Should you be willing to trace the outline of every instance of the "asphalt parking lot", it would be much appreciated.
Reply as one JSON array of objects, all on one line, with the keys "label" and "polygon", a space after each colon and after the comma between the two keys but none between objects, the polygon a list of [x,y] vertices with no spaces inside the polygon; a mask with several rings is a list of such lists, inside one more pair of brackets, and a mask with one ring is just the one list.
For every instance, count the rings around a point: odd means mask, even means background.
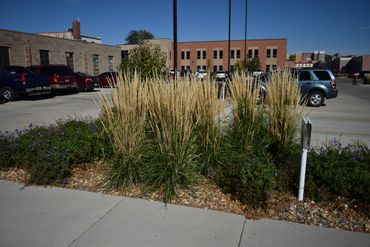
[{"label": "asphalt parking lot", "polygon": [[[344,145],[358,139],[367,143],[370,147],[370,85],[363,85],[361,82],[354,86],[351,80],[339,78],[337,82],[339,93],[338,98],[327,100],[324,106],[317,108],[307,107],[304,114],[309,117],[313,124],[312,137],[311,145],[319,145],[327,142],[335,138],[340,139]],[[79,118],[94,118],[98,116],[99,112],[99,91],[107,95],[112,91],[108,87],[91,92],[56,96],[51,98],[41,99],[28,99],[0,104],[0,130],[3,132],[26,128],[31,123],[34,125],[45,125],[54,124],[58,119]]]}]

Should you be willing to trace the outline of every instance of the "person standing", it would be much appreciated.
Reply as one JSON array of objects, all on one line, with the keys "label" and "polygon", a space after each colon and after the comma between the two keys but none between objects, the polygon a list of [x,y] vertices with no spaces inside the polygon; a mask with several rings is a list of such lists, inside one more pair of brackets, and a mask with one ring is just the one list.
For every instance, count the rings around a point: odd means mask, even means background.
[{"label": "person standing", "polygon": [[353,81],[352,85],[356,85],[357,84],[357,80],[359,75],[359,73],[357,72],[353,74]]}]

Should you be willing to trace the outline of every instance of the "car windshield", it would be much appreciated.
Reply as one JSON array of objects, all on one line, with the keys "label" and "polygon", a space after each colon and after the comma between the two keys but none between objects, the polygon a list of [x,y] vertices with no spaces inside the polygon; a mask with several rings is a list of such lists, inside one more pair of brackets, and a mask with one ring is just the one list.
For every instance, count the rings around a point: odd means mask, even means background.
[{"label": "car windshield", "polygon": [[68,67],[45,67],[47,68],[42,68],[41,71],[43,73],[45,73],[49,75],[55,74],[62,75],[66,75],[71,74],[73,73],[71,69]]},{"label": "car windshield", "polygon": [[32,74],[33,72],[23,67],[17,66],[9,66],[5,67],[8,72],[8,73],[13,74],[22,74],[20,73],[28,74]]}]

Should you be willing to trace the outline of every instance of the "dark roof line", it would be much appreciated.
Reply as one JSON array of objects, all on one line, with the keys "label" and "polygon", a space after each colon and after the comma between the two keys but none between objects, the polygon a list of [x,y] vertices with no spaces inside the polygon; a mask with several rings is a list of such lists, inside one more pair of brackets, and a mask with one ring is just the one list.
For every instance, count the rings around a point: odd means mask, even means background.
[{"label": "dark roof line", "polygon": [[47,39],[48,38],[53,39],[64,40],[68,42],[78,42],[90,45],[97,45],[113,47],[119,48],[119,46],[115,45],[102,44],[94,43],[88,43],[84,42],[81,40],[73,40],[60,38],[56,37],[52,37],[43,35],[39,35],[34,33],[21,32],[17,31],[4,29],[0,29],[0,31],[4,31],[9,32],[22,34],[35,36],[42,37]]}]

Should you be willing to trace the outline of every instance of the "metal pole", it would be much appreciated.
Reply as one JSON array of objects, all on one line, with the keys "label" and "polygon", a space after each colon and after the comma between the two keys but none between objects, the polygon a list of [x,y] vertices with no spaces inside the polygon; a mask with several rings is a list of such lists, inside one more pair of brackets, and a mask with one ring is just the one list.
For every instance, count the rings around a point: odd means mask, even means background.
[{"label": "metal pole", "polygon": [[248,0],[246,0],[245,3],[245,30],[244,45],[244,52],[245,50],[244,56],[244,60],[246,63],[247,55],[247,16],[248,4]]},{"label": "metal pole", "polygon": [[229,0],[229,15],[228,32],[228,74],[230,71],[230,52],[231,46],[230,42],[231,38],[231,0]]},{"label": "metal pole", "polygon": [[174,39],[173,48],[174,48],[173,50],[174,68],[174,79],[176,82],[177,74],[177,0],[173,0],[173,41]]},{"label": "metal pole", "polygon": [[298,199],[299,201],[303,201],[304,192],[305,182],[306,167],[307,161],[307,156],[308,150],[305,148],[303,148],[302,156],[301,161],[300,179],[299,182],[299,192]]}]

